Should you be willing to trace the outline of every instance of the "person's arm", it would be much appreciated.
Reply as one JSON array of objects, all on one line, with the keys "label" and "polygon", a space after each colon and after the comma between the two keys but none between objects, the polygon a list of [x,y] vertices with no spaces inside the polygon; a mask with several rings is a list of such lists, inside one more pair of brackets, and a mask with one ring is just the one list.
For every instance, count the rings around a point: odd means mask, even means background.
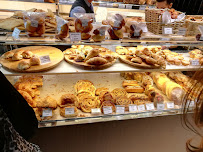
[{"label": "person's arm", "polygon": [[70,17],[74,17],[74,13],[86,13],[85,9],[80,6],[76,6],[78,7],[73,8],[70,13]]},{"label": "person's arm", "polygon": [[0,70],[0,97],[1,95],[0,103],[1,107],[2,105],[3,110],[7,115],[10,121],[15,129],[20,135],[26,139],[28,139],[33,135],[35,131],[38,127],[38,122],[36,118],[35,114],[33,110],[28,104],[27,102],[22,96],[13,86],[6,78]]}]

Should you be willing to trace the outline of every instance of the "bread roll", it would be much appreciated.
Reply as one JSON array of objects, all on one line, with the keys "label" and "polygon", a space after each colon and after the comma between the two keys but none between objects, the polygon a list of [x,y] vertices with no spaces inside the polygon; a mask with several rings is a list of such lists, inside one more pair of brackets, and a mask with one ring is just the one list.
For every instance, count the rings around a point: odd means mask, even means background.
[{"label": "bread roll", "polygon": [[21,61],[20,63],[19,61],[18,68],[20,70],[25,70],[30,68],[30,62],[28,61]]}]

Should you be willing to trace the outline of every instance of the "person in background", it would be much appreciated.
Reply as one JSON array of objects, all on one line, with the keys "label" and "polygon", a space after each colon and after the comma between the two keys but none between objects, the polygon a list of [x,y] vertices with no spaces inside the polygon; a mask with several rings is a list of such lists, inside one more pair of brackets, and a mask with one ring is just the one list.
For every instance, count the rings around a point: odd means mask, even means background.
[{"label": "person in background", "polygon": [[74,13],[94,13],[94,11],[92,3],[93,0],[76,0],[73,4],[71,8],[69,16],[72,17],[74,17]]},{"label": "person in background", "polygon": [[[203,69],[197,71],[192,78],[188,83],[193,85],[188,85],[191,86],[187,91],[187,92],[183,98],[183,111],[182,120],[183,124],[197,135],[200,139],[200,144],[194,145],[194,143],[196,144],[193,140],[197,138],[195,138],[189,139],[186,143],[186,148],[187,152],[203,152],[203,110]],[[195,103],[194,114],[191,116],[189,113],[188,109],[190,104],[193,99],[190,98],[194,96],[194,91],[197,98],[195,101]]]},{"label": "person in background", "polygon": [[156,7],[159,9],[163,9],[167,8],[171,9],[173,5],[174,1],[175,0],[156,0]]}]

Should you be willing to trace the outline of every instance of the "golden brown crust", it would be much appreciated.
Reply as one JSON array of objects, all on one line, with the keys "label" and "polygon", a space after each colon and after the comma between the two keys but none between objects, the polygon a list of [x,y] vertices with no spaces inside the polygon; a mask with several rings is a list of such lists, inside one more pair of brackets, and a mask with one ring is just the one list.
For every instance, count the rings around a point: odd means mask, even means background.
[{"label": "golden brown crust", "polygon": [[100,87],[102,88],[97,88],[95,94],[95,95],[99,96],[102,92],[106,92],[110,90],[109,89],[104,87]]},{"label": "golden brown crust", "polygon": [[127,95],[127,91],[126,93],[125,89],[119,88],[114,89],[112,92],[111,92],[114,98],[118,98],[118,97],[122,96],[126,97]]},{"label": "golden brown crust", "polygon": [[51,97],[49,96],[46,97],[38,102],[37,105],[38,108],[53,108],[53,109],[57,108],[57,101]]},{"label": "golden brown crust", "polygon": [[89,51],[85,59],[86,62],[88,60],[99,55],[100,51],[97,49],[93,49]]},{"label": "golden brown crust", "polygon": [[34,55],[30,58],[30,65],[32,66],[36,65],[40,65],[40,60],[38,56]]},{"label": "golden brown crust", "polygon": [[190,62],[186,60],[182,60],[181,62],[183,66],[187,66],[190,65]]},{"label": "golden brown crust", "polygon": [[140,57],[136,57],[131,59],[132,62],[141,64],[142,63],[142,59]]},{"label": "golden brown crust", "polygon": [[94,65],[102,65],[107,63],[108,61],[105,59],[101,57],[94,57],[86,61],[87,64]]},{"label": "golden brown crust", "polygon": [[133,102],[131,101],[132,100],[126,97],[120,97],[116,99],[116,104],[119,105],[124,105],[125,106],[125,110],[128,111],[129,105],[129,104],[133,104]]},{"label": "golden brown crust", "polygon": [[36,107],[36,103],[35,103],[30,95],[30,94],[25,91],[21,90],[19,90],[17,91],[21,94],[31,107]]},{"label": "golden brown crust", "polygon": [[9,51],[3,54],[3,58],[8,59],[13,57],[14,53],[11,51]]},{"label": "golden brown crust", "polygon": [[95,97],[94,97],[89,96],[87,97],[82,98],[83,101],[81,105],[81,109],[83,112],[90,113],[91,111],[91,109],[96,108],[98,108],[100,105],[100,101]]},{"label": "golden brown crust", "polygon": [[74,94],[65,94],[61,96],[59,104],[60,107],[65,107],[69,105],[75,105],[75,101],[76,103],[78,99],[77,98]]},{"label": "golden brown crust", "polygon": [[138,85],[139,86],[129,86],[125,87],[126,92],[131,93],[143,93],[144,92],[144,88]]},{"label": "golden brown crust", "polygon": [[30,51],[24,51],[22,54],[23,58],[28,59],[30,59],[33,55],[34,54]]},{"label": "golden brown crust", "polygon": [[110,101],[114,103],[115,103],[116,100],[115,99],[111,93],[109,92],[102,92],[99,97],[99,98],[102,104],[104,101]]},{"label": "golden brown crust", "polygon": [[28,61],[24,61],[26,60],[19,62],[18,65],[18,69],[21,70],[25,70],[30,68],[30,62]]},{"label": "golden brown crust", "polygon": [[22,51],[16,51],[12,57],[12,60],[17,61],[21,60],[22,58],[23,60]]},{"label": "golden brown crust", "polygon": [[122,84],[123,87],[130,86],[137,86],[138,84],[136,80],[124,80]]}]

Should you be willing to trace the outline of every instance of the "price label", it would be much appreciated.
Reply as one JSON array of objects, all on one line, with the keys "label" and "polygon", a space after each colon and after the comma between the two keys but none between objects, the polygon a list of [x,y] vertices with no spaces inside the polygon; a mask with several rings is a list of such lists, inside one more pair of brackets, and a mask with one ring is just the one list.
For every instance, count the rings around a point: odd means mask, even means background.
[{"label": "price label", "polygon": [[200,38],[200,41],[203,41],[203,34]]},{"label": "price label", "polygon": [[192,60],[190,61],[192,66],[199,66],[200,65],[199,60]]},{"label": "price label", "polygon": [[31,22],[31,26],[34,27],[38,27],[38,21],[36,20],[32,20]]},{"label": "price label", "polygon": [[125,106],[116,106],[116,113],[120,114],[124,114],[125,112]]},{"label": "price label", "polygon": [[138,110],[139,112],[144,111],[145,111],[145,105],[138,105]]},{"label": "price label", "polygon": [[146,5],[141,5],[139,8],[139,10],[145,10],[146,9]]},{"label": "price label", "polygon": [[149,7],[149,9],[155,9],[157,7],[153,5],[151,5],[147,7]]},{"label": "price label", "polygon": [[179,28],[178,32],[178,36],[179,35],[185,36],[187,29],[188,28]]},{"label": "price label", "polygon": [[99,108],[93,108],[95,109],[91,109],[91,113],[94,114],[100,114],[101,113],[101,109]]},{"label": "price label", "polygon": [[160,111],[164,110],[165,108],[165,104],[163,103],[157,103],[157,110]]},{"label": "price label", "polygon": [[137,110],[137,105],[129,105],[129,112],[137,112],[138,108]]},{"label": "price label", "polygon": [[113,7],[113,3],[107,3],[107,7]]},{"label": "price label", "polygon": [[128,4],[126,5],[126,9],[132,9],[132,6],[134,5]]},{"label": "price label", "polygon": [[125,9],[125,6],[127,5],[123,4],[119,4],[119,8],[124,9]]},{"label": "price label", "polygon": [[140,30],[135,30],[134,32],[134,36],[140,36]]},{"label": "price label", "polygon": [[40,56],[40,63],[41,65],[46,64],[51,62],[51,60],[49,56],[50,55],[46,55],[44,56]]},{"label": "price label", "polygon": [[42,113],[42,117],[48,117],[52,116],[52,109],[48,108],[49,109],[44,109]]},{"label": "price label", "polygon": [[16,27],[15,26],[13,33],[12,32],[12,37],[15,39],[19,39],[19,35],[21,31]]},{"label": "price label", "polygon": [[68,107],[66,108],[65,109],[65,115],[71,115],[75,114],[75,112],[74,108]]},{"label": "price label", "polygon": [[113,113],[112,108],[111,106],[104,106],[103,109],[103,113],[106,114],[112,114]]},{"label": "price label", "polygon": [[77,32],[79,33],[75,33],[71,32],[69,33],[70,35],[70,41],[72,42],[77,41],[81,41],[81,33]]},{"label": "price label", "polygon": [[105,30],[100,30],[100,34],[101,36],[105,36]]},{"label": "price label", "polygon": [[163,29],[163,33],[168,35],[173,34],[173,28],[169,27],[164,27]]},{"label": "price label", "polygon": [[170,38],[161,38],[160,41],[170,41]]},{"label": "price label", "polygon": [[168,102],[167,104],[167,108],[170,109],[174,109],[174,102]]},{"label": "price label", "polygon": [[152,103],[148,103],[150,104],[146,104],[146,109],[149,111],[156,109],[154,108],[154,104]]}]

